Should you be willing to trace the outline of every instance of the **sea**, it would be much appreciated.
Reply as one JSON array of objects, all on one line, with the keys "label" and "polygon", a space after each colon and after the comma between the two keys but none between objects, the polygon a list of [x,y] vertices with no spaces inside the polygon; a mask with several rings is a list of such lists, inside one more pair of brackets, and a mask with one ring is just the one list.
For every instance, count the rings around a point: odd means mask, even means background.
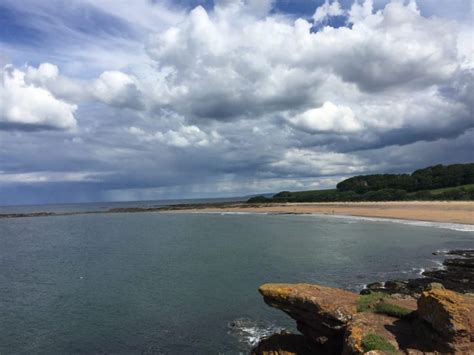
[{"label": "sea", "polygon": [[[293,321],[283,313],[267,306],[258,292],[259,285],[266,283],[314,283],[358,291],[370,282],[418,277],[425,269],[442,267],[443,251],[459,248],[474,248],[474,226],[426,222],[318,215],[287,215],[240,213],[143,213],[92,214],[0,219],[0,354],[247,354],[261,337],[282,330],[295,331]],[[169,201],[150,201],[139,203],[1,207],[0,213],[100,211],[115,207],[150,207],[173,203]]]}]

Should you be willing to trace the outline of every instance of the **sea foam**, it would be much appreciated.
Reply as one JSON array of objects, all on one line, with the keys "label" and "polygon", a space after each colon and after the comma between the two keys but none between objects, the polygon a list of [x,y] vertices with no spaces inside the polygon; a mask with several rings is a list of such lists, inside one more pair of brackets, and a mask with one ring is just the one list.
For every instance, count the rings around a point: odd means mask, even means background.
[{"label": "sea foam", "polygon": [[254,320],[247,318],[240,318],[233,321],[228,324],[230,334],[238,338],[239,341],[245,344],[250,347],[254,347],[259,343],[262,338],[267,337],[275,333],[281,332],[284,329],[273,324],[273,323],[263,320]]},{"label": "sea foam", "polygon": [[316,214],[310,214],[319,217],[325,217],[345,219],[350,220],[357,221],[386,222],[397,223],[414,226],[427,227],[446,229],[463,232],[474,232],[474,225],[466,224],[449,223],[441,222],[422,221],[390,218],[371,217],[340,215]]}]

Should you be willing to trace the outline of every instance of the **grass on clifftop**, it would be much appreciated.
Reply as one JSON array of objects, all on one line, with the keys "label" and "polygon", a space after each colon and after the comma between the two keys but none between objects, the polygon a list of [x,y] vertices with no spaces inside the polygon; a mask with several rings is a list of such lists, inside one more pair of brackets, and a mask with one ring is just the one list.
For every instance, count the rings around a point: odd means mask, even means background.
[{"label": "grass on clifftop", "polygon": [[375,313],[383,314],[401,319],[407,317],[410,313],[411,315],[412,311],[404,307],[398,305],[387,303],[383,303],[383,302],[375,305],[374,310]]},{"label": "grass on clifftop", "polygon": [[389,353],[396,353],[396,348],[383,337],[379,335],[371,333],[369,333],[364,336],[362,340],[362,345],[364,353],[369,351],[376,350],[380,350]]},{"label": "grass on clifftop", "polygon": [[389,297],[387,294],[375,292],[367,295],[360,296],[357,302],[357,311],[360,312],[375,312],[373,313],[383,314],[401,319],[407,316],[411,313],[411,310],[401,306],[393,304],[387,303],[386,301]]},{"label": "grass on clifftop", "polygon": [[357,302],[357,311],[360,312],[369,312],[373,311],[374,306],[385,298],[389,296],[388,295],[383,293],[377,292],[376,292],[366,295],[360,296]]}]

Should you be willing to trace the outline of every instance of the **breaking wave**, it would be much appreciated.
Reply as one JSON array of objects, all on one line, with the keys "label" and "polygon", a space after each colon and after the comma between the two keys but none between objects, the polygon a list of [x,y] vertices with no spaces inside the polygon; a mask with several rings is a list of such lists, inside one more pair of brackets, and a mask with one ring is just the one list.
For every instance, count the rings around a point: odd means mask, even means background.
[{"label": "breaking wave", "polygon": [[313,214],[311,215],[318,216],[322,216],[330,218],[337,218],[351,220],[358,220],[376,222],[389,222],[415,226],[428,227],[447,229],[456,231],[465,232],[474,232],[474,225],[468,224],[447,223],[441,222],[419,221],[413,220],[399,219],[372,217],[355,216],[339,215]]},{"label": "breaking wave", "polygon": [[283,331],[284,329],[275,325],[269,321],[261,320],[256,321],[249,318],[238,318],[228,323],[229,333],[237,338],[239,342],[243,343],[250,348],[252,348],[256,346],[262,338],[267,337],[275,333]]}]

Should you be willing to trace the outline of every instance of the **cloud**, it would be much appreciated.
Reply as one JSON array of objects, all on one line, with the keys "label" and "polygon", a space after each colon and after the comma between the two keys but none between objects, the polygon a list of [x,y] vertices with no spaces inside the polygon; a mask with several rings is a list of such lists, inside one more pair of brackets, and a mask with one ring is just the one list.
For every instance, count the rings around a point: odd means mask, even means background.
[{"label": "cloud", "polygon": [[277,161],[270,164],[270,168],[288,176],[324,176],[345,175],[357,173],[361,173],[367,170],[364,160],[352,154],[337,153],[323,150],[319,151],[315,151],[306,149],[297,149],[293,148],[284,152],[283,156]]},{"label": "cloud", "polygon": [[[69,130],[76,128],[77,122],[74,116],[77,106],[58,99],[48,90],[25,82],[25,72],[8,65],[0,73],[2,77],[0,84],[0,101],[2,104],[0,108],[0,128],[5,129],[33,130],[42,129]],[[45,78],[57,75],[54,70],[54,66],[43,66],[41,75]]]},{"label": "cloud", "polygon": [[[8,0],[1,4],[12,10],[6,15],[23,34],[39,33],[25,41],[21,34],[1,44],[6,54],[0,61],[16,64],[4,72],[0,87],[0,160],[8,193],[1,196],[3,202],[29,201],[29,195],[46,200],[56,198],[54,186],[72,199],[148,198],[216,196],[333,186],[336,181],[352,174],[408,171],[434,163],[466,162],[472,160],[473,98],[472,24],[456,14],[472,11],[460,1],[440,5],[429,0],[319,1],[323,5],[317,10],[305,2],[303,14],[281,12],[291,5],[265,0],[220,1],[192,8],[189,1],[138,1],[131,4],[109,0],[83,1],[62,10],[57,0],[42,2],[27,0],[27,6]],[[34,117],[24,123],[10,111],[14,106]],[[443,16],[444,7],[449,14],[449,20]],[[90,173],[84,177],[69,174]],[[51,184],[34,183],[43,179]]]},{"label": "cloud", "polygon": [[327,100],[321,107],[308,110],[298,115],[288,118],[289,122],[297,128],[313,133],[322,132],[347,133],[356,132],[362,130],[362,125],[355,117],[354,113],[349,107],[343,106],[338,106]]},{"label": "cloud", "polygon": [[337,0],[330,2],[328,1],[330,0],[325,0],[325,3],[321,6],[317,8],[313,16],[313,19],[315,23],[320,23],[322,22],[329,17],[338,16],[340,16],[344,14],[344,12],[341,7],[339,2]]},{"label": "cloud", "polygon": [[50,63],[42,63],[36,68],[28,66],[26,74],[27,79],[32,82],[40,83],[44,85],[49,82],[57,79],[59,75],[59,70],[57,66]]},{"label": "cloud", "polygon": [[94,97],[109,105],[119,107],[126,107],[138,109],[142,108],[143,104],[141,100],[141,94],[138,88],[137,89],[136,79],[126,74],[119,71],[106,71],[100,75],[98,79],[94,82],[91,90]]},{"label": "cloud", "polygon": [[166,145],[180,148],[191,147],[205,147],[214,144],[222,143],[223,139],[218,132],[214,131],[207,133],[203,131],[197,126],[192,125],[190,126],[182,126],[176,130],[169,130],[165,133],[157,132],[150,134],[139,128],[133,126],[129,128],[129,132],[143,141],[148,142],[156,141]]},{"label": "cloud", "polygon": [[0,170],[0,183],[5,184],[38,184],[63,182],[72,182],[99,181],[104,174],[103,173],[85,172],[51,172],[47,171],[41,172],[12,173],[5,173]]},{"label": "cloud", "polygon": [[100,74],[98,78],[94,80],[76,80],[60,75],[59,68],[51,63],[41,63],[37,68],[27,65],[24,77],[25,83],[50,91],[54,95],[59,98],[76,102],[82,103],[98,101],[110,106],[120,108],[129,108],[140,110],[144,108],[143,95],[138,87],[138,80],[133,76],[120,71],[106,71]]},{"label": "cloud", "polygon": [[[159,107],[166,107],[194,119],[232,120],[251,117],[257,118],[263,114],[283,114],[287,111],[302,113],[329,100],[326,95],[318,90],[332,74],[341,79],[348,86],[356,84],[356,95],[370,94],[380,100],[393,94],[412,93],[436,85],[450,85],[460,68],[460,60],[456,42],[458,31],[454,24],[438,18],[427,19],[421,16],[414,1],[404,5],[400,2],[391,2],[382,10],[374,12],[371,1],[356,3],[346,13],[351,27],[332,28],[328,26],[312,33],[312,25],[304,19],[291,20],[277,15],[260,18],[248,15],[243,4],[224,7],[215,12],[209,12],[201,7],[194,8],[183,22],[151,36],[146,49],[156,63],[160,79],[153,88],[154,96],[150,98]],[[338,14],[342,11],[337,2],[326,3],[316,11],[318,18],[327,13]],[[335,98],[345,106],[344,98]]]}]

